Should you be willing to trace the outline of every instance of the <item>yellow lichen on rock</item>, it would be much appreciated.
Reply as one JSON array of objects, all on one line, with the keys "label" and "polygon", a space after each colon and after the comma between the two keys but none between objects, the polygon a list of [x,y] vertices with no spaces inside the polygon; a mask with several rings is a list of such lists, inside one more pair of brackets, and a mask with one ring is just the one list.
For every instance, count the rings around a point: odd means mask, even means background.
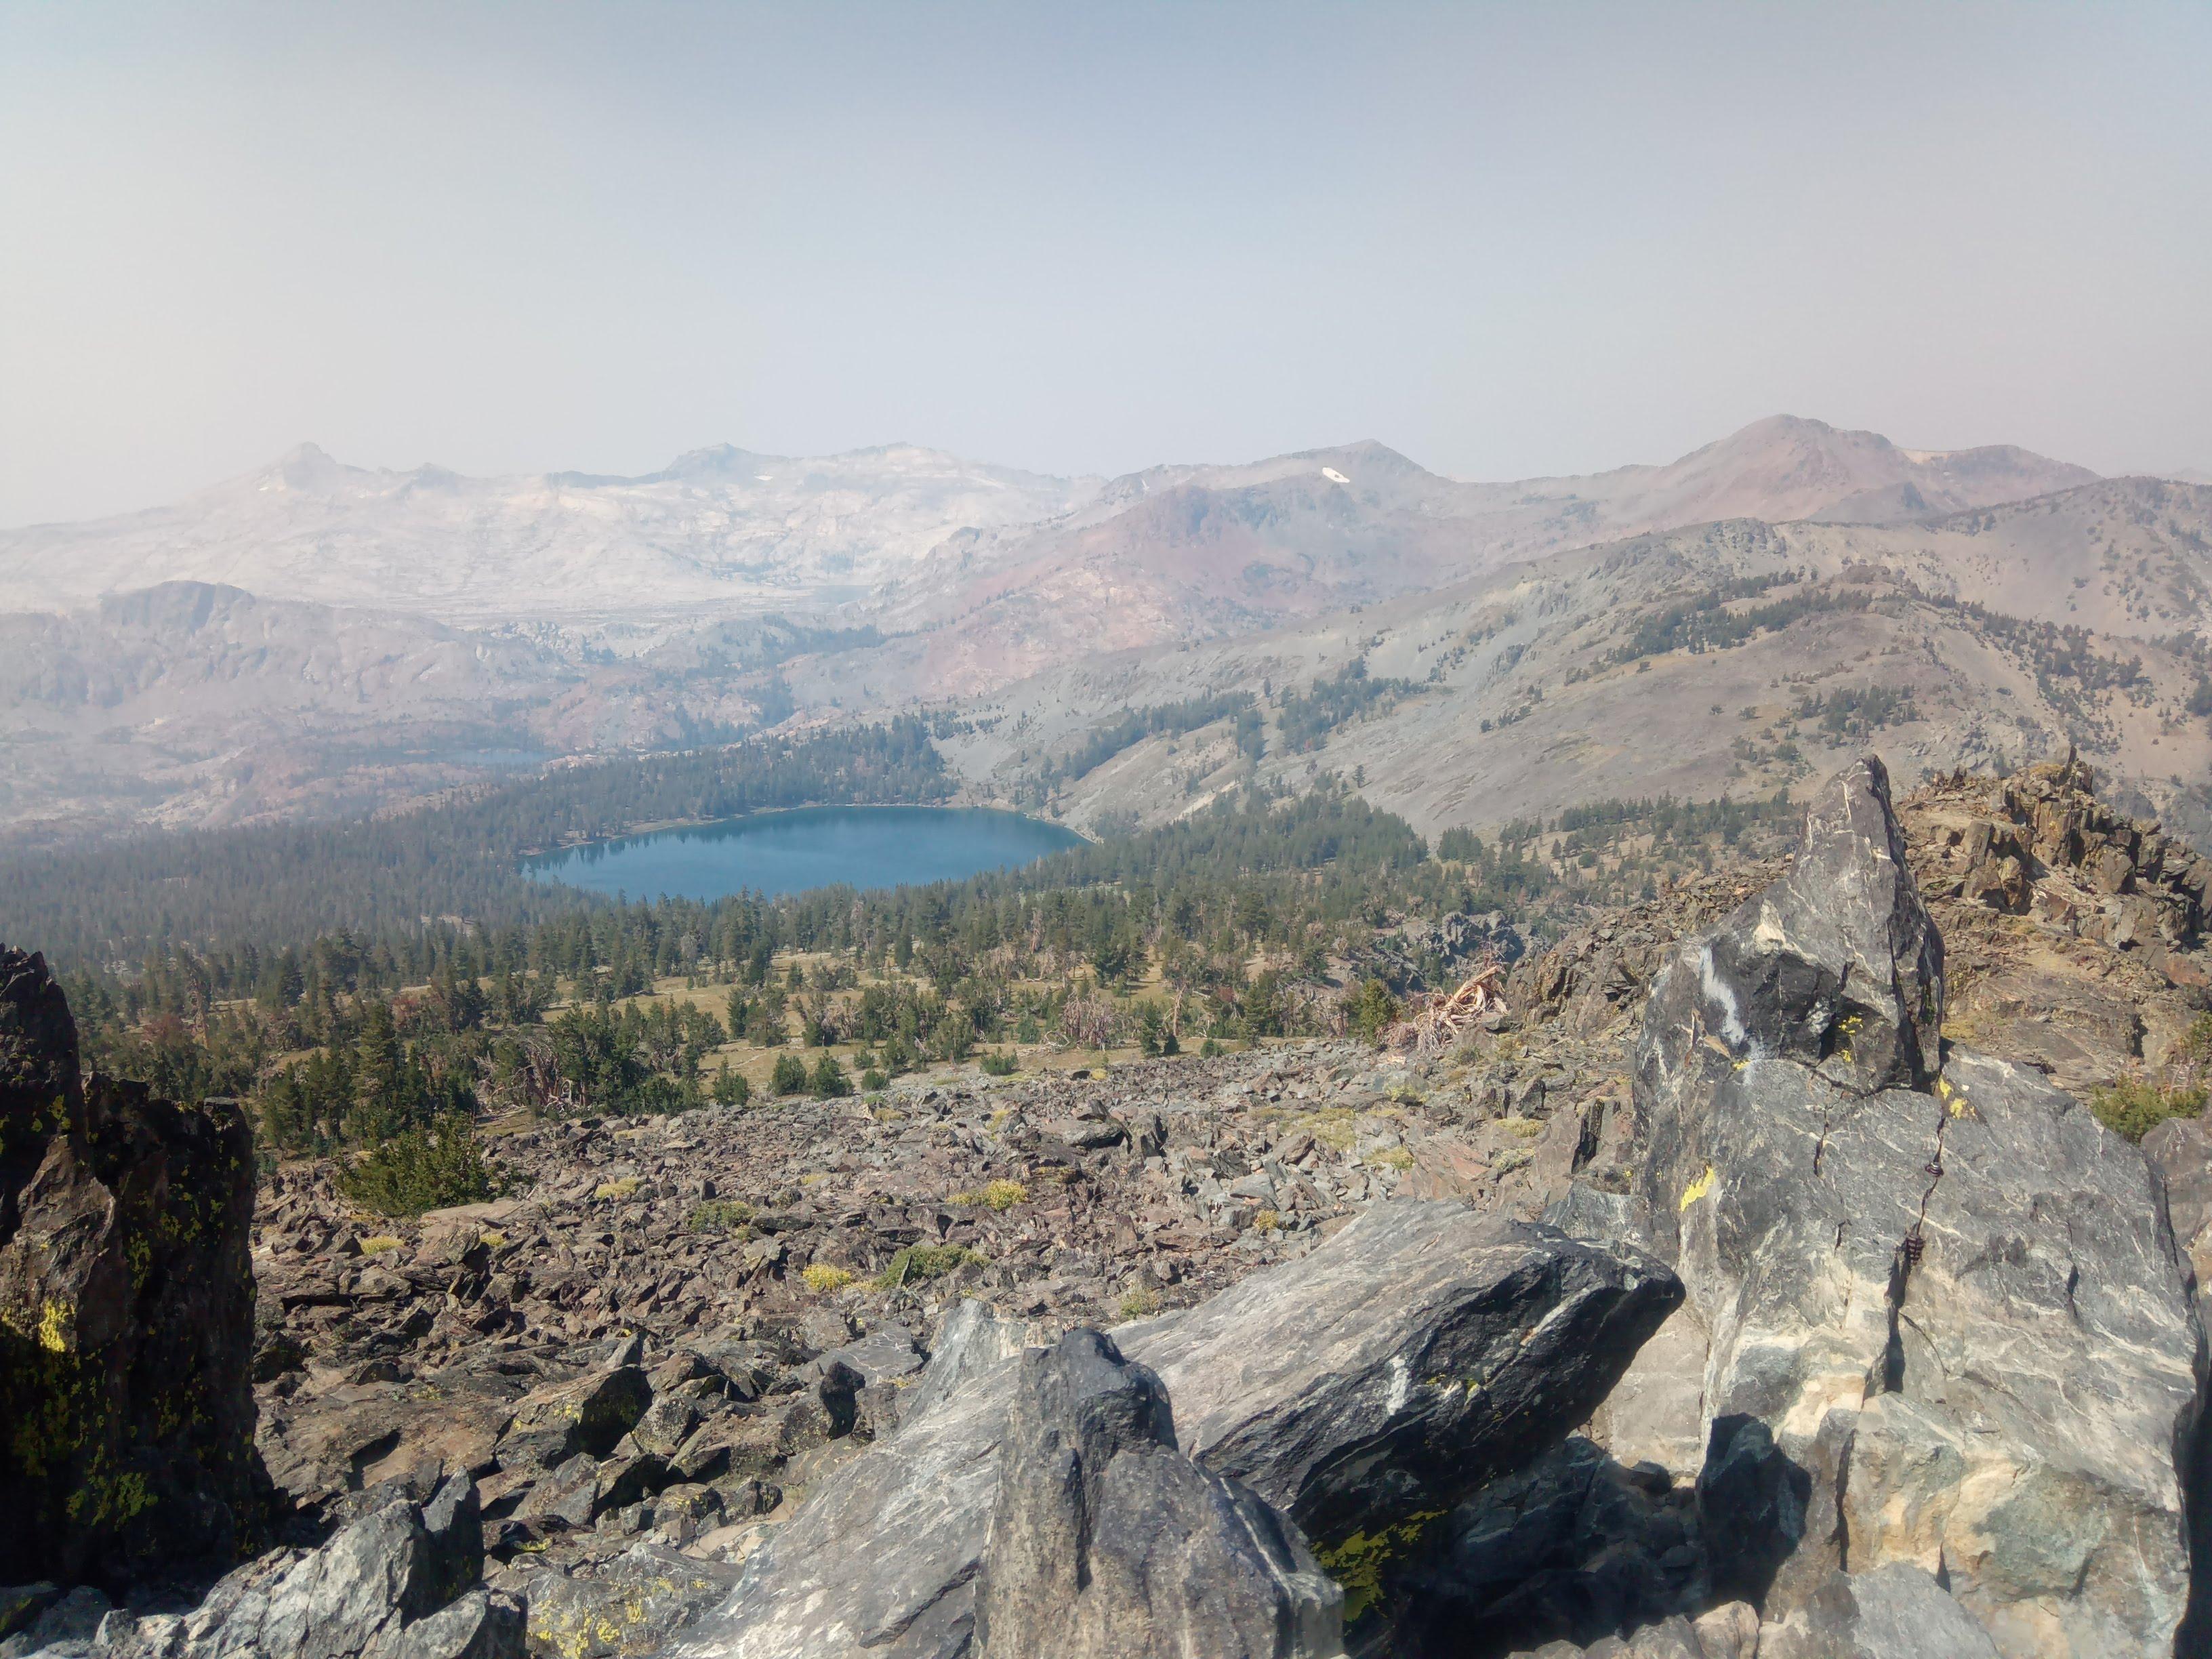
[{"label": "yellow lichen on rock", "polygon": [[1714,1165],[1708,1164],[1702,1174],[1685,1188],[1678,1207],[1684,1212],[1711,1192],[1717,1179],[1717,1170]]}]

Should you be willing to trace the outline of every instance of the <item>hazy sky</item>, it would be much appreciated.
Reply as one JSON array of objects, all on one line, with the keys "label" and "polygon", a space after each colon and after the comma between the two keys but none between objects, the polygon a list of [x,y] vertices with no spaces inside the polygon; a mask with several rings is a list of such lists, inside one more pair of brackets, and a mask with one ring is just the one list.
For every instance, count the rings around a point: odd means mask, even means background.
[{"label": "hazy sky", "polygon": [[1931,447],[2013,441],[2109,471],[2212,465],[2212,6],[1862,5],[27,5],[0,7],[0,524],[155,504],[260,464],[304,438],[362,465],[638,471],[711,441],[807,454],[905,439],[1044,471],[1117,472],[1162,459],[1234,459],[1370,435],[1457,477],[1502,477],[1668,459],[1765,414],[1787,410]]}]

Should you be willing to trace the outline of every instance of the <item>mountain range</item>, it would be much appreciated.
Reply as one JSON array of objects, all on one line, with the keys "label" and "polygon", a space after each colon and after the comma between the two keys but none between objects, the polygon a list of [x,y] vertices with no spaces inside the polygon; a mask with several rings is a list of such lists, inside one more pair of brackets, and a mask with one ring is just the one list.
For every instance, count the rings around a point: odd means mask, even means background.
[{"label": "mountain range", "polygon": [[40,610],[181,580],[228,585],[267,598],[398,611],[465,626],[548,620],[574,626],[853,605],[921,620],[957,614],[1004,594],[1036,592],[1046,572],[1073,566],[1144,584],[1148,572],[1180,583],[1183,601],[1228,620],[1433,583],[1484,561],[1721,517],[1885,519],[2021,498],[2092,479],[2088,471],[2007,447],[1925,455],[1810,421],[1766,420],[1670,465],[1503,484],[1461,484],[1425,471],[1379,444],[1364,443],[1237,466],[1164,466],[1114,480],[1046,477],[902,444],[816,459],[762,455],[726,446],[689,453],[657,473],[469,478],[432,465],[400,472],[352,468],[305,444],[264,468],[169,507],[99,521],[0,532],[0,607]]},{"label": "mountain range", "polygon": [[[1332,769],[1431,830],[1613,794],[1772,788],[1809,771],[1822,737],[1856,739],[1806,701],[1879,687],[1885,738],[1922,771],[2077,740],[2156,808],[2188,817],[2212,757],[2192,701],[2212,603],[2212,490],[2179,482],[2115,479],[2008,446],[1936,453],[1779,416],[1663,465],[1493,484],[1447,479],[1372,441],[1229,465],[1166,465],[1113,479],[1047,477],[902,445],[810,460],[708,448],[641,477],[568,473],[492,479],[347,467],[311,447],[174,506],[112,520],[0,532],[0,823],[23,833],[365,809],[557,757],[720,741],[763,726],[930,708],[976,799],[1024,801],[1085,825],[1182,812],[1255,772],[1222,730],[1149,738],[1076,779],[1055,760],[1125,710],[1222,690],[1254,692],[1273,735],[1256,771],[1287,781]],[[1295,700],[1349,669],[1394,684],[1316,733],[1310,707],[1291,744],[1281,734]],[[1780,605],[1796,609],[1779,628],[1713,623]]]}]

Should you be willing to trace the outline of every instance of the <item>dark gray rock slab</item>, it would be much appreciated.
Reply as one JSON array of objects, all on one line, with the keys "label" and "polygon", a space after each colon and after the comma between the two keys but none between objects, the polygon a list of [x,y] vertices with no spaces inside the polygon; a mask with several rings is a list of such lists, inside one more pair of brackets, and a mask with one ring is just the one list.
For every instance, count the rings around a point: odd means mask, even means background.
[{"label": "dark gray rock slab", "polygon": [[1447,1510],[1492,1477],[1531,1461],[1589,1415],[1643,1344],[1680,1303],[1680,1287],[1654,1262],[1442,1200],[1382,1202],[1305,1259],[1254,1275],[1182,1315],[1125,1328],[1116,1339],[1169,1381],[1185,1448],[1206,1466],[1240,1479],[1288,1513],[1324,1547],[1419,1511]]},{"label": "dark gray rock slab", "polygon": [[466,1477],[456,1477],[422,1506],[398,1499],[351,1522],[316,1551],[280,1549],[241,1567],[218,1583],[190,1613],[142,1617],[114,1626],[103,1649],[115,1659],[519,1659],[524,1649],[521,1609],[480,1586],[483,1543],[476,1494]]},{"label": "dark gray rock slab", "polygon": [[0,1587],[0,1638],[13,1636],[64,1596],[63,1588],[49,1581],[39,1581],[27,1583]]},{"label": "dark gray rock slab", "polygon": [[825,1369],[833,1364],[841,1364],[860,1379],[860,1386],[870,1387],[911,1377],[925,1367],[909,1332],[898,1326],[886,1326],[824,1355],[822,1362]]},{"label": "dark gray rock slab", "polygon": [[[1534,1458],[1590,1413],[1644,1339],[1680,1302],[1680,1286],[1645,1255],[1611,1251],[1479,1212],[1459,1200],[1381,1203],[1307,1256],[1258,1273],[1197,1309],[1117,1331],[1121,1352],[1158,1373],[1176,1401],[1179,1442],[1202,1466],[1240,1480],[1289,1515],[1327,1553],[1360,1533],[1448,1509],[1486,1479]],[[1003,1359],[864,1454],[821,1489],[752,1561],[732,1598],[678,1645],[679,1653],[751,1659],[797,1653],[891,1659],[963,1653],[972,1628],[973,1589],[998,1485],[997,1455],[1013,1392],[1015,1361]]]},{"label": "dark gray rock slab", "polygon": [[93,1586],[81,1586],[52,1600],[25,1627],[0,1643],[0,1659],[28,1659],[32,1656],[89,1645],[111,1613],[112,1607],[107,1596]]},{"label": "dark gray rock slab", "polygon": [[1203,1468],[1177,1450],[1170,1401],[1159,1379],[1095,1330],[1076,1330],[1051,1348],[1023,1355],[1000,1468],[998,1492],[976,1603],[975,1650],[980,1659],[1334,1659],[1341,1653],[1341,1592],[1318,1566],[1295,1525],[1239,1482]]}]

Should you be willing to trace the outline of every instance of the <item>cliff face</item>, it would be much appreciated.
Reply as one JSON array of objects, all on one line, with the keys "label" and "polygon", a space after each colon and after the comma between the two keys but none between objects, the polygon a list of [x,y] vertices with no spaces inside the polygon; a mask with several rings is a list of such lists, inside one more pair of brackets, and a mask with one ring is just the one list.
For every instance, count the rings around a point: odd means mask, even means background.
[{"label": "cliff face", "polygon": [[255,1413],[249,1383],[253,1284],[247,1248],[254,1188],[251,1131],[234,1109],[185,1109],[150,1097],[143,1086],[82,1076],[74,1022],[41,957],[0,946],[0,1557],[14,1577],[119,1581],[164,1564],[222,1559],[235,1554],[264,1480],[252,1444]]}]

